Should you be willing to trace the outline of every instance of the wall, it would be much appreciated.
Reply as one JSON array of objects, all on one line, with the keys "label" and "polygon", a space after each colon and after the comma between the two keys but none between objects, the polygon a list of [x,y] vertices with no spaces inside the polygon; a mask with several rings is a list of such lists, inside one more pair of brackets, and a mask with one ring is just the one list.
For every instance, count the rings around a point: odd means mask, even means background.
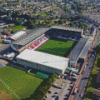
[{"label": "wall", "polygon": [[[25,66],[26,68],[27,66],[33,68],[43,71],[45,71],[51,73],[56,73],[60,75],[64,73],[65,70],[62,69],[62,70],[54,68],[47,66],[39,64],[36,63],[23,60],[17,58],[17,63],[18,63]],[[67,66],[66,65],[66,67],[67,67]]]}]

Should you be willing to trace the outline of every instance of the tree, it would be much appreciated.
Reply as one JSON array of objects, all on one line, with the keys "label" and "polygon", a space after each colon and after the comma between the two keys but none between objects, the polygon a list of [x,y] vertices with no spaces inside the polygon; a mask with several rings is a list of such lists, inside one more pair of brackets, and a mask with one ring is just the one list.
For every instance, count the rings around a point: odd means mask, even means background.
[{"label": "tree", "polygon": [[11,34],[15,33],[12,29]]},{"label": "tree", "polygon": [[66,19],[68,19],[69,18],[69,14],[66,14]]},{"label": "tree", "polygon": [[74,4],[73,6],[72,4],[72,9],[75,10],[77,10],[77,6]]},{"label": "tree", "polygon": [[54,21],[55,24],[59,23],[57,22],[59,21]]},{"label": "tree", "polygon": [[81,14],[79,14],[77,15],[78,19],[82,19],[83,17],[83,15]]},{"label": "tree", "polygon": [[33,20],[29,20],[28,24],[29,22],[28,28],[31,28],[32,29],[36,27]]},{"label": "tree", "polygon": [[74,27],[74,25],[71,21],[69,25],[72,27]]},{"label": "tree", "polygon": [[63,24],[63,20],[61,18],[58,22],[59,24]]}]

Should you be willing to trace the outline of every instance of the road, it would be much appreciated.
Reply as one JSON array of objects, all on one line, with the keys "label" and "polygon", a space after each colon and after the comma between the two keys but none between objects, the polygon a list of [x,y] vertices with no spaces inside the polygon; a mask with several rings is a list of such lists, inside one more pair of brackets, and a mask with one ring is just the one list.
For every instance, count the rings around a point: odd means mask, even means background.
[{"label": "road", "polygon": [[94,61],[94,57],[93,56],[91,57],[90,58],[88,62],[88,66],[86,66],[85,71],[82,76],[82,77],[78,86],[78,89],[80,89],[80,92],[75,95],[73,99],[74,100],[82,100],[82,97],[81,99],[79,95],[84,93],[84,90],[87,83],[89,79],[89,75],[93,65]]},{"label": "road", "polygon": [[[82,77],[78,86],[78,89],[80,89],[80,92],[75,95],[73,99],[74,100],[82,100],[82,99],[79,95],[84,93],[84,90],[87,83],[89,79],[89,75],[93,65],[95,59],[94,56],[91,56],[89,60],[88,61],[88,66],[86,66],[85,71],[82,76]],[[96,42],[94,46],[94,49],[100,42],[100,32],[99,30],[99,35]]]}]

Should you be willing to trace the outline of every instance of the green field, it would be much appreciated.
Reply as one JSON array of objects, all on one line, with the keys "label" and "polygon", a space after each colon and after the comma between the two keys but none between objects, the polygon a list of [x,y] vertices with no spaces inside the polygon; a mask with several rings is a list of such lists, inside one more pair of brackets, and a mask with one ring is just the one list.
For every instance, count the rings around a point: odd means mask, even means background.
[{"label": "green field", "polygon": [[54,5],[53,4],[53,9],[60,9],[58,6]]},{"label": "green field", "polygon": [[26,27],[21,25],[20,25],[18,26],[14,26],[9,28],[9,29],[16,30],[22,30],[22,29]]},{"label": "green field", "polygon": [[[0,79],[2,79],[6,84],[7,85],[11,88],[9,89],[7,89],[7,86],[6,88],[2,81],[0,81],[0,90],[1,90],[8,93],[9,94],[10,94],[15,98],[12,100],[22,100],[22,98],[25,98],[30,97],[31,93],[32,95],[33,93],[43,80],[44,79],[40,79],[36,77],[32,76],[28,74],[26,74],[26,72],[9,66],[4,67],[0,68]],[[13,92],[18,95],[19,98],[20,96],[20,99],[17,98],[10,90],[10,89],[14,91]]]},{"label": "green field", "polygon": [[41,14],[42,17],[51,16],[45,13],[41,13]]},{"label": "green field", "polygon": [[74,46],[75,46],[77,42],[69,40],[65,41],[57,40],[48,40],[48,41],[36,50],[37,51],[39,51],[51,54],[59,56],[67,57],[69,54],[71,50],[71,46],[70,43],[72,43],[72,48],[74,48]]}]

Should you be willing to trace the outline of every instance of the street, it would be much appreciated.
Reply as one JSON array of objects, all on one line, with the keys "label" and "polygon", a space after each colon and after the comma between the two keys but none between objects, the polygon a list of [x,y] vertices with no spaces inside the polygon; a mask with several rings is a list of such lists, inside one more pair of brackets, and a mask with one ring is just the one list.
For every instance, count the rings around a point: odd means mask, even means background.
[{"label": "street", "polygon": [[[89,75],[92,68],[93,67],[93,63],[94,63],[94,56],[91,56],[90,59],[88,60],[88,66],[86,66],[85,71],[83,74],[79,84],[79,82],[78,89],[80,89],[80,92],[75,95],[74,97],[73,100],[82,100],[82,98],[80,97],[80,94],[84,94],[85,87],[87,83],[89,81]],[[100,33],[99,33],[97,40],[96,40],[96,43],[95,42],[94,49],[100,43]],[[99,31],[100,32],[100,31]]]},{"label": "street", "polygon": [[94,61],[94,57],[93,56],[91,57],[90,58],[88,62],[88,66],[86,66],[85,71],[82,76],[82,77],[78,86],[78,89],[80,89],[80,92],[75,95],[73,100],[82,100],[82,99],[79,95],[84,93],[85,87],[89,79],[89,75],[91,70],[93,66]]}]

